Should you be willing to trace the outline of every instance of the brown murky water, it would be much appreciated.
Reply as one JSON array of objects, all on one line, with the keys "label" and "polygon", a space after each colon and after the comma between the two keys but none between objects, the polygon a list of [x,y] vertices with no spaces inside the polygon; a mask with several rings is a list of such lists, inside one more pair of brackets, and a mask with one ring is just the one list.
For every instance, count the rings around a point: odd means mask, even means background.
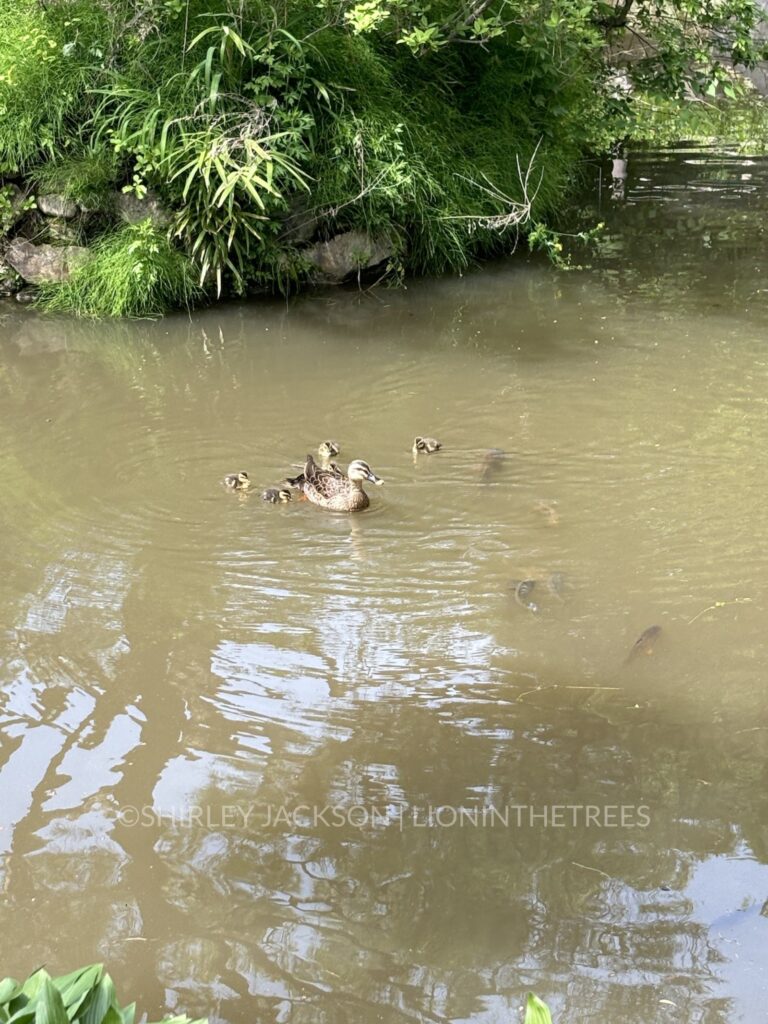
[{"label": "brown murky water", "polygon": [[[23,976],[44,961],[52,972],[105,959],[122,993],[155,1017],[174,1009],[237,1023],[514,1022],[529,987],[548,1000],[561,1024],[762,1021],[768,993],[768,680],[768,528],[762,482],[768,439],[765,161],[686,151],[632,158],[626,206],[602,198],[609,229],[591,269],[567,275],[519,258],[455,280],[413,283],[406,291],[328,292],[286,304],[242,305],[154,323],[91,325],[3,309],[0,327],[0,898],[0,972]],[[268,507],[257,496],[327,436],[340,441],[343,461],[362,456],[387,480],[363,515],[333,516],[304,503]],[[250,472],[257,492],[244,498],[222,492],[217,480],[239,468]],[[662,626],[651,655],[625,659],[643,629]],[[445,450],[413,460],[414,434],[441,438]],[[483,455],[493,447],[506,452],[483,474]],[[536,580],[516,598],[511,580]]]}]

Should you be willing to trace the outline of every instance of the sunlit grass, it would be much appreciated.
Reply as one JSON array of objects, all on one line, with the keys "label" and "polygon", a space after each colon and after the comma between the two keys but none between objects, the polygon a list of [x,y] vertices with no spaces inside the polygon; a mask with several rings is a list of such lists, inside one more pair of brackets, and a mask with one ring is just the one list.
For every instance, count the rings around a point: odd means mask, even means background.
[{"label": "sunlit grass", "polygon": [[165,231],[157,229],[147,220],[124,228],[103,238],[93,246],[91,258],[73,271],[69,280],[61,284],[46,285],[42,290],[41,305],[51,311],[67,312],[86,317],[148,317],[159,316],[171,309],[191,306],[200,295],[196,269],[191,259],[171,243]]}]

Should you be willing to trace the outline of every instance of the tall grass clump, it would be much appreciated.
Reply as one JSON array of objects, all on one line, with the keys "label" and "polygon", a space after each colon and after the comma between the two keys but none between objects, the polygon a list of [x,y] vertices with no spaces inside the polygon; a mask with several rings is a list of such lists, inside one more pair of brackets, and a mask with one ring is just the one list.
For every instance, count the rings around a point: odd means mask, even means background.
[{"label": "tall grass clump", "polygon": [[105,61],[107,47],[111,46],[111,33],[107,10],[99,4],[84,0],[75,0],[47,5],[34,0],[0,0],[0,173],[27,169],[37,161],[67,150],[77,139],[88,119],[93,103],[89,91]]},{"label": "tall grass clump", "polygon": [[90,258],[74,269],[67,282],[43,286],[42,304],[46,309],[90,317],[154,317],[176,308],[189,308],[200,295],[196,268],[188,255],[173,245],[164,229],[159,229],[146,220],[106,235],[93,245]]},{"label": "tall grass clump", "polygon": [[71,152],[58,154],[50,160],[35,167],[30,174],[30,181],[37,194],[60,194],[81,204],[88,210],[107,208],[118,177],[118,161],[113,148],[96,144],[85,147],[74,145]]}]

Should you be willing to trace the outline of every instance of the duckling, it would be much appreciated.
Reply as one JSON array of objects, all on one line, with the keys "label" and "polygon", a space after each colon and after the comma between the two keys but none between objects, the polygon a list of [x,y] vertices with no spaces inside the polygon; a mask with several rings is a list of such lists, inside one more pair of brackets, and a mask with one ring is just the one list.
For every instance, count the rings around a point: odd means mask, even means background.
[{"label": "duckling", "polygon": [[417,436],[414,440],[412,451],[415,453],[424,453],[431,454],[438,451],[442,448],[442,443],[434,438]]},{"label": "duckling", "polygon": [[272,503],[288,502],[292,500],[291,492],[288,488],[283,487],[279,488],[269,488],[264,491],[261,496],[263,500]]},{"label": "duckling", "polygon": [[224,477],[222,482],[224,487],[228,490],[233,491],[245,491],[250,488],[251,482],[247,473],[243,471],[229,474]]},{"label": "duckling", "polygon": [[338,443],[332,440],[326,440],[321,442],[318,448],[319,455],[324,459],[330,459],[338,455],[341,449]]}]

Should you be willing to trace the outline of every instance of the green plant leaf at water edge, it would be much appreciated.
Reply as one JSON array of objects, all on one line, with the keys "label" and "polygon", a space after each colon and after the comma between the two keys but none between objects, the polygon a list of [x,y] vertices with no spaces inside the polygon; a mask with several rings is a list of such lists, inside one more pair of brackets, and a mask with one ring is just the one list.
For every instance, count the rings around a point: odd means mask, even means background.
[{"label": "green plant leaf at water edge", "polygon": [[533,993],[529,993],[526,1002],[526,1011],[524,1020],[524,1024],[552,1024],[552,1018],[549,1009],[546,1004]]},{"label": "green plant leaf at water edge", "polygon": [[50,977],[46,975],[43,981],[36,1000],[35,1024],[70,1024],[64,1005],[61,994]]}]

